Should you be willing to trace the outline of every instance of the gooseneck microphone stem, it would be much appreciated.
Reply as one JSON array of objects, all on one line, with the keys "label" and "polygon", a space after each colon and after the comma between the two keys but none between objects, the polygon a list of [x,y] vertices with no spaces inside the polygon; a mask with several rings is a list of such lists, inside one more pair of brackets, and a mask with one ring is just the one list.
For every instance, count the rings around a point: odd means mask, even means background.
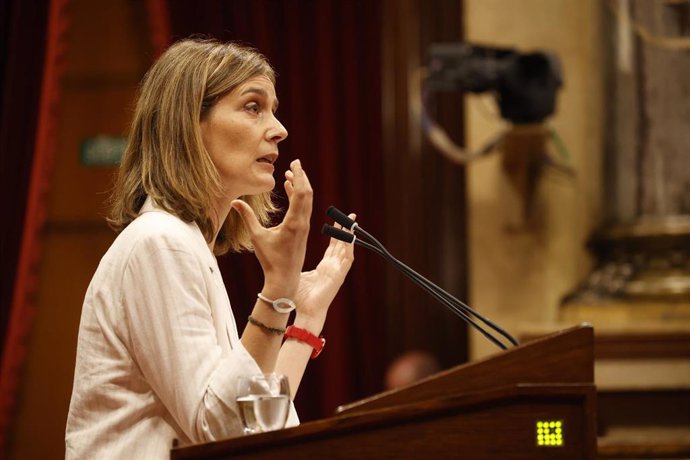
[{"label": "gooseneck microphone stem", "polygon": [[477,323],[466,311],[456,305],[449,299],[443,296],[438,287],[427,279],[420,275],[405,264],[394,258],[390,258],[386,257],[396,268],[428,293],[443,305],[472,326],[489,340],[500,348],[505,350],[507,347],[494,336]]},{"label": "gooseneck microphone stem", "polygon": [[[452,300],[444,296],[445,292],[436,285],[420,275],[401,262],[397,261],[394,265],[404,274],[406,275],[446,307],[469,323],[477,330],[488,339],[502,349],[508,348],[492,334],[477,323],[470,315],[473,314],[462,308],[459,308]],[[481,317],[479,319],[483,321]]]},{"label": "gooseneck microphone stem", "polygon": [[[325,224],[322,233],[343,241],[359,245],[376,253],[393,264],[394,267],[422,288],[443,305],[472,326],[493,343],[502,349],[507,349],[506,345],[485,329],[472,318],[473,317],[479,320],[509,341],[513,345],[518,346],[518,341],[506,331],[446,291],[424,277],[396,258],[374,237],[344,214],[334,207],[330,207],[327,212],[328,215],[345,228],[349,229],[352,233],[347,232]],[[357,238],[356,234],[361,235],[363,238]],[[369,241],[362,241],[364,237]]]},{"label": "gooseneck microphone stem", "polygon": [[[471,325],[489,340],[502,349],[508,348],[494,336],[472,319],[470,315],[452,301],[453,297],[442,289],[416,272],[393,256],[383,246],[379,247],[368,243],[360,239],[355,239],[354,243],[373,251],[393,264],[393,266],[423,289],[448,309]],[[356,228],[361,231],[361,226]]]},{"label": "gooseneck microphone stem", "polygon": [[491,334],[485,330],[471,318],[466,310],[467,307],[444,290],[418,273],[391,254],[383,244],[365,230],[355,223],[352,227],[356,233],[360,233],[375,244],[370,244],[365,242],[360,239],[356,239],[354,243],[359,244],[372,250],[393,264],[393,266],[427,292],[443,305],[462,318],[473,326],[490,340],[502,349],[506,349],[505,345],[499,341]]}]

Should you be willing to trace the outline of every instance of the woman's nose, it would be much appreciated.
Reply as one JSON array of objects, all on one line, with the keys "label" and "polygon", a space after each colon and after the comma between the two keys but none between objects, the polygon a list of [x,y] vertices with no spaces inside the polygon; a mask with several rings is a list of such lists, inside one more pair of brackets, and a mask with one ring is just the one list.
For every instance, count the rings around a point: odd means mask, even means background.
[{"label": "woman's nose", "polygon": [[269,136],[270,140],[277,142],[276,143],[280,142],[286,138],[287,138],[288,134],[287,130],[278,119],[274,117],[274,125],[269,132]]}]

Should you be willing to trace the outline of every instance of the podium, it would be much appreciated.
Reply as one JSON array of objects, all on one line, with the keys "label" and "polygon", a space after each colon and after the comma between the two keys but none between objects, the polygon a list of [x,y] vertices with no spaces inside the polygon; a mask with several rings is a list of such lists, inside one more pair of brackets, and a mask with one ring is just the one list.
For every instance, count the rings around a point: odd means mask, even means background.
[{"label": "podium", "polygon": [[390,391],[338,408],[336,415],[283,430],[176,448],[171,451],[171,459],[284,458],[373,459],[392,458],[539,459],[594,459],[596,455],[596,389],[594,383],[594,339],[592,326],[582,325],[519,346],[478,361],[454,367],[406,387]]}]

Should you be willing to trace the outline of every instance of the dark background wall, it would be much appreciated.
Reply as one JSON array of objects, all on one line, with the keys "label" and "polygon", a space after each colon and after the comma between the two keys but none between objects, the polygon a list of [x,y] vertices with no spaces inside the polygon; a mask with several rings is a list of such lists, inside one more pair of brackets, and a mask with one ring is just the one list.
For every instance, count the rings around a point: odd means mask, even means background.
[{"label": "dark background wall", "polygon": [[[25,332],[11,350],[18,366],[3,382],[13,379],[13,392],[4,398],[5,450],[10,458],[60,458],[64,456],[64,428],[71,390],[78,324],[84,292],[100,258],[115,236],[106,226],[107,198],[116,167],[85,165],[79,156],[84,141],[98,136],[123,137],[126,133],[138,82],[156,55],[161,34],[151,26],[168,23],[171,40],[196,34],[249,43],[265,53],[278,72],[279,117],[291,134],[282,145],[278,169],[285,169],[291,159],[301,157],[316,192],[306,269],[314,267],[328,241],[316,232],[325,220],[324,211],[329,204],[357,212],[363,226],[381,238],[399,257],[461,297],[465,295],[464,171],[433,156],[412,116],[410,87],[414,86],[410,70],[423,62],[426,44],[435,40],[457,40],[460,35],[460,2],[438,0],[422,8],[422,0],[368,2],[306,1],[148,1],[111,0],[100,2],[70,0],[58,11],[64,21],[63,51],[60,55],[59,97],[54,114],[53,158],[41,177],[47,190],[41,202],[43,222],[35,239],[32,283],[24,288],[28,315],[21,318]],[[408,349],[425,349],[438,356],[444,368],[464,361],[467,355],[465,326],[386,266],[377,256],[358,250],[356,264],[332,308],[324,334],[328,339],[327,351],[310,364],[296,403],[303,421],[331,415],[336,406],[382,391],[386,364]],[[261,270],[251,254],[223,256],[220,263],[239,326],[243,326],[250,305],[261,284]],[[25,148],[12,190],[17,204],[11,222],[16,230],[3,233],[3,275],[10,275],[19,259],[24,209],[21,198],[33,184],[29,178],[34,148]],[[461,102],[460,98],[440,104],[437,116],[461,131]],[[12,320],[13,308],[11,283],[3,287],[3,334]],[[27,78],[40,88],[42,60],[35,56],[33,67],[23,64]],[[9,2],[2,25],[15,21],[20,2]],[[16,149],[2,147],[3,177],[13,175],[4,167]],[[40,90],[36,89],[27,120],[37,117]],[[49,2],[32,13],[48,23]],[[35,129],[26,124],[22,140],[31,144]],[[15,114],[3,111],[3,126]],[[164,13],[170,18],[151,18],[151,12]],[[41,30],[39,19],[24,22]],[[4,81],[4,105],[10,86]],[[19,131],[6,138],[16,142]]]}]

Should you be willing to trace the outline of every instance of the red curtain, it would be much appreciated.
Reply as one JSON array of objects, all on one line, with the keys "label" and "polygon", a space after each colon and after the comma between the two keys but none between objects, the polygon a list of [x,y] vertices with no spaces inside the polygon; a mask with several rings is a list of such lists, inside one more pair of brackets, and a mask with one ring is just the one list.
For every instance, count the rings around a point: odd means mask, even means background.
[{"label": "red curtain", "polygon": [[4,344],[6,329],[9,320],[11,303],[25,211],[28,186],[35,144],[35,135],[39,109],[39,99],[43,68],[49,0],[33,2],[29,7],[23,0],[0,2],[0,169],[0,199],[4,222],[0,229],[0,337],[0,343]]},{"label": "red curtain", "polygon": [[[169,2],[171,29],[174,39],[200,34],[223,40],[235,40],[255,46],[268,57],[278,73],[277,94],[281,104],[278,116],[289,131],[289,138],[282,143],[277,171],[284,171],[292,159],[300,158],[315,190],[314,210],[305,269],[314,268],[328,241],[318,233],[325,220],[325,209],[332,204],[347,212],[357,212],[359,222],[374,234],[383,234],[383,169],[381,119],[381,3],[364,0],[275,1],[263,0],[178,0]],[[383,298],[383,262],[358,249],[354,267],[330,311],[324,334],[328,342],[324,353],[310,364],[296,401],[301,418],[307,420],[331,415],[337,406],[375,393],[382,389],[385,348]],[[262,282],[260,267],[252,255],[229,255],[220,262],[238,323],[243,326]]]},{"label": "red curtain", "polygon": [[65,10],[68,0],[53,0],[36,2],[13,1],[1,5],[3,31],[2,70],[1,75],[3,86],[0,136],[2,165],[0,169],[3,204],[3,212],[10,217],[2,226],[2,331],[3,335],[2,364],[0,368],[0,453],[4,453],[22,367],[26,353],[26,342],[34,315],[33,296],[36,284],[36,272],[41,250],[39,236],[46,217],[46,200],[50,186],[55,145],[56,109],[59,99],[59,85],[67,26]]}]

